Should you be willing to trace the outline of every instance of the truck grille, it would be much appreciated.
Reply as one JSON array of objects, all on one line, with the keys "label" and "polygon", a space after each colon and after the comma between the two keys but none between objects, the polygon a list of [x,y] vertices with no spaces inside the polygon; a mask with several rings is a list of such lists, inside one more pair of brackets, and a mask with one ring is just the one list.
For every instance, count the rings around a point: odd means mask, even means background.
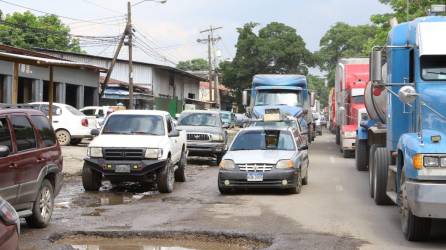
[{"label": "truck grille", "polygon": [[271,171],[274,167],[274,165],[268,164],[245,164],[243,165],[238,165],[240,171],[253,172],[266,172]]},{"label": "truck grille", "polygon": [[104,149],[104,158],[108,160],[140,160],[144,159],[144,150],[142,149],[129,149],[119,148],[115,149],[107,148],[109,149]]},{"label": "truck grille", "polygon": [[190,133],[192,134],[187,134],[187,140],[192,141],[209,141],[210,139],[210,135],[208,134]]}]

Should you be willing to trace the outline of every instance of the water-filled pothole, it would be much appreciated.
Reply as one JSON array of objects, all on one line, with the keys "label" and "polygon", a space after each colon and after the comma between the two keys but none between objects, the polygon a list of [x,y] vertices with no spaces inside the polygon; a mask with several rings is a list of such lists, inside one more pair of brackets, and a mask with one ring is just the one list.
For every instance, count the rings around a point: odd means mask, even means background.
[{"label": "water-filled pothole", "polygon": [[114,236],[113,233],[99,234],[75,234],[62,236],[54,242],[59,245],[71,246],[73,249],[84,250],[88,250],[92,249],[99,250],[141,250],[152,249],[175,250],[205,250],[209,249],[218,250],[225,250],[232,249],[237,250],[260,249],[266,248],[271,244],[266,239],[265,241],[253,239],[243,236],[213,235],[213,236],[202,234],[190,234],[170,233],[164,234],[160,233],[154,234],[144,235],[140,233],[134,235],[124,234],[117,232]]}]

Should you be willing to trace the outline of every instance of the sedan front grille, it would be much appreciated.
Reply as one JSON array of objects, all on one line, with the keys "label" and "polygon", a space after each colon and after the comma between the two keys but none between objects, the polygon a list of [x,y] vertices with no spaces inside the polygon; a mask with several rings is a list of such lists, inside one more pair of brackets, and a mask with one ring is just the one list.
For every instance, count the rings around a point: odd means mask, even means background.
[{"label": "sedan front grille", "polygon": [[192,133],[188,134],[187,135],[187,140],[192,141],[209,141],[210,139],[210,135],[208,134]]},{"label": "sedan front grille", "polygon": [[253,172],[266,172],[271,171],[274,167],[274,165],[270,164],[245,164],[243,165],[238,165],[240,171]]},{"label": "sedan front grille", "polygon": [[145,153],[143,149],[138,149],[118,148],[106,148],[108,149],[104,149],[104,158],[108,160],[140,160],[144,159],[144,155]]}]

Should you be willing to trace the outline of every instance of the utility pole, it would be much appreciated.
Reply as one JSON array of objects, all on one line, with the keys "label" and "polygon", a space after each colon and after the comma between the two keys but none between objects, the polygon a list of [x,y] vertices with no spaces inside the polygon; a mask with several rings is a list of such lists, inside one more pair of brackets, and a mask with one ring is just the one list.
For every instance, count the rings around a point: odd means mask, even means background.
[{"label": "utility pole", "polygon": [[[200,33],[208,33],[208,39],[198,39],[197,41],[201,43],[208,43],[208,49],[209,71],[209,87],[210,101],[215,101],[217,108],[220,108],[219,82],[218,77],[218,73],[216,69],[217,67],[217,60],[215,54],[215,43],[222,38],[220,37],[214,37],[214,32],[217,30],[222,29],[222,27],[214,27],[210,26],[210,28],[206,30],[201,31]],[[213,97],[212,94],[212,89],[214,89]]]},{"label": "utility pole", "polygon": [[127,30],[128,41],[128,45],[129,67],[129,109],[133,109],[135,108],[134,104],[133,93],[133,56],[132,54],[133,46],[132,42],[133,38],[133,32],[131,14],[131,3],[132,2],[128,1],[128,9],[127,26],[126,30]]}]

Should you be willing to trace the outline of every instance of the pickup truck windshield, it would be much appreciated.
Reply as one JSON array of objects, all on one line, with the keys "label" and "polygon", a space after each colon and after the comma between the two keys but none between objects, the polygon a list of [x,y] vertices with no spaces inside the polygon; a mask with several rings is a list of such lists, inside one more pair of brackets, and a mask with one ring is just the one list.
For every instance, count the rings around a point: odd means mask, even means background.
[{"label": "pickup truck windshield", "polygon": [[260,130],[258,131],[249,131],[241,132],[236,138],[231,148],[231,151],[250,150],[293,150],[295,149],[292,136],[289,132],[285,131],[277,130]]},{"label": "pickup truck windshield", "polygon": [[422,80],[439,81],[446,81],[446,56],[444,55],[440,55],[436,56],[422,56],[421,59]]},{"label": "pickup truck windshield", "polygon": [[282,90],[261,90],[257,93],[255,101],[255,106],[277,105],[298,106],[302,106],[303,104],[302,92],[300,91]]},{"label": "pickup truck windshield", "polygon": [[151,115],[112,115],[107,121],[103,129],[102,134],[127,134],[150,135],[163,136],[165,133],[163,118],[161,116]]},{"label": "pickup truck windshield", "polygon": [[219,114],[209,113],[185,113],[183,114],[182,114],[179,120],[178,125],[183,126],[206,126],[217,127],[220,125],[218,121],[220,119],[218,115]]}]

